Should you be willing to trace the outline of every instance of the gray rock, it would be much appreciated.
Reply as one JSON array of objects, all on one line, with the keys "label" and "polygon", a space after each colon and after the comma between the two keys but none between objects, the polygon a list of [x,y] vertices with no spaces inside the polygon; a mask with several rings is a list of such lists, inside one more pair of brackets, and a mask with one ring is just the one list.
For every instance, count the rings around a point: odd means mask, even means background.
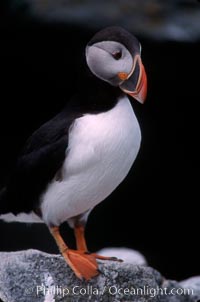
[{"label": "gray rock", "polygon": [[180,284],[183,288],[189,288],[193,289],[193,296],[197,297],[196,298],[196,302],[198,300],[200,300],[200,276],[195,276],[197,277],[193,277],[186,280],[181,281]]},{"label": "gray rock", "polygon": [[18,301],[23,302],[54,302],[61,301],[65,302],[82,301],[111,301],[116,302],[121,301],[126,302],[131,301],[144,302],[148,301],[175,302],[197,301],[197,296],[190,294],[184,294],[184,283],[182,287],[176,281],[168,281],[163,278],[160,273],[150,267],[143,266],[124,263],[108,262],[102,261],[98,263],[102,274],[88,282],[77,279],[71,270],[60,255],[51,255],[35,250],[24,251],[8,253],[0,253],[0,299],[5,302],[14,302]]}]

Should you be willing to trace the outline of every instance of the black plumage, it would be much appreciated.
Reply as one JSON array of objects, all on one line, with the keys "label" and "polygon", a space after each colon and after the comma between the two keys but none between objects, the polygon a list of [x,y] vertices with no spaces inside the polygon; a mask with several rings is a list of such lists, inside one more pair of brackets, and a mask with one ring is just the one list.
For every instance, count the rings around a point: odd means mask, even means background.
[{"label": "black plumage", "polygon": [[28,213],[35,210],[38,214],[39,199],[41,195],[45,190],[47,186],[59,171],[65,159],[68,142],[68,136],[70,127],[75,119],[86,113],[90,113],[95,114],[106,111],[113,107],[117,100],[118,96],[122,93],[120,89],[112,86],[107,83],[100,80],[92,74],[85,64],[82,65],[86,68],[78,75],[85,78],[84,85],[79,81],[80,85],[78,91],[67,103],[65,107],[62,111],[49,121],[42,125],[39,129],[35,131],[27,141],[12,171],[6,188],[3,188],[0,194],[0,214],[11,212],[16,215],[21,212]]}]

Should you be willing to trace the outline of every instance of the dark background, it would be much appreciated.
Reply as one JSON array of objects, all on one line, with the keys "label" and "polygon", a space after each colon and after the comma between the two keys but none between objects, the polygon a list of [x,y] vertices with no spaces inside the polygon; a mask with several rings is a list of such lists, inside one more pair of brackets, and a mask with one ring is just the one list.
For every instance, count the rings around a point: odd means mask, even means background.
[{"label": "dark background", "polygon": [[[89,249],[94,251],[107,246],[125,246],[141,251],[150,265],[157,269],[167,278],[180,280],[200,273],[199,218],[199,175],[197,165],[199,154],[197,148],[199,137],[199,102],[200,98],[199,81],[199,65],[200,41],[186,42],[149,39],[142,35],[137,35],[143,46],[142,58],[148,75],[148,97],[144,106],[133,101],[133,105],[140,124],[143,138],[140,152],[132,170],[124,182],[108,199],[96,207],[89,218],[86,233]],[[23,10],[13,13],[5,10],[0,23],[0,121],[0,184],[4,184],[11,168],[28,136],[43,123],[55,115],[65,104],[76,88],[76,77],[85,45],[96,30],[57,22],[45,22],[24,16]],[[12,251],[33,248],[57,254],[57,248],[46,227],[42,225],[8,224],[0,221],[0,251]],[[74,246],[73,232],[65,223],[62,227],[62,232],[69,245]]]}]

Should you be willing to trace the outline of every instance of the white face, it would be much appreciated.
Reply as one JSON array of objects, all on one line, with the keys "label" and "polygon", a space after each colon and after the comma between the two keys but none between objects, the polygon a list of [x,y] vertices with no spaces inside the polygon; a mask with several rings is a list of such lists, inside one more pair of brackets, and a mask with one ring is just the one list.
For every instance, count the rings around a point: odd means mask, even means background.
[{"label": "white face", "polygon": [[86,47],[86,59],[88,66],[93,74],[99,78],[109,83],[114,86],[118,86],[122,81],[118,76],[119,73],[124,73],[128,74],[131,72],[133,65],[133,58],[129,51],[127,50],[125,46],[118,42],[112,41],[102,41]]}]

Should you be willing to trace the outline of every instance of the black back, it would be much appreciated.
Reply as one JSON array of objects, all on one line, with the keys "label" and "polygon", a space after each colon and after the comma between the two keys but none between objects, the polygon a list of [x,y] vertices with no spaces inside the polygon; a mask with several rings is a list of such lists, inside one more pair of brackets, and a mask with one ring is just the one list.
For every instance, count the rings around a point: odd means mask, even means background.
[{"label": "black back", "polygon": [[68,136],[70,128],[73,124],[74,120],[87,113],[93,114],[97,114],[108,110],[115,106],[119,97],[122,93],[120,89],[109,85],[109,84],[100,80],[93,75],[83,60],[83,71],[79,71],[80,79],[77,79],[77,92],[69,101],[63,111],[47,122],[34,132],[27,142],[19,157],[8,182],[7,187],[3,189],[0,195],[0,213],[4,213],[11,212],[15,214],[22,212],[29,212],[33,210],[38,212],[40,196],[45,190],[50,182],[54,178],[61,168],[66,156],[66,152],[68,145]]}]

